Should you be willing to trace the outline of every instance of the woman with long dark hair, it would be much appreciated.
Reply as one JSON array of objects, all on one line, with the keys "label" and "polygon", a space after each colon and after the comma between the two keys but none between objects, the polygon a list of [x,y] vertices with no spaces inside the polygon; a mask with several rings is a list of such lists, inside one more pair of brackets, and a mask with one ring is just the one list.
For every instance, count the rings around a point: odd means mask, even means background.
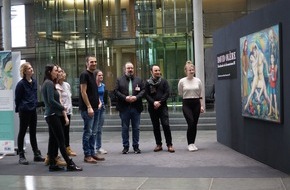
[{"label": "woman with long dark hair", "polygon": [[57,166],[55,159],[58,153],[58,147],[67,165],[67,171],[82,171],[82,168],[78,166],[72,161],[67,154],[64,139],[64,134],[61,120],[67,115],[63,114],[66,109],[61,105],[60,100],[60,96],[55,86],[58,75],[58,70],[57,66],[53,65],[49,65],[45,67],[45,76],[41,91],[42,91],[43,100],[45,105],[45,119],[48,125],[49,129],[48,155],[50,159],[49,160],[49,171],[59,171],[64,169],[64,168]]}]

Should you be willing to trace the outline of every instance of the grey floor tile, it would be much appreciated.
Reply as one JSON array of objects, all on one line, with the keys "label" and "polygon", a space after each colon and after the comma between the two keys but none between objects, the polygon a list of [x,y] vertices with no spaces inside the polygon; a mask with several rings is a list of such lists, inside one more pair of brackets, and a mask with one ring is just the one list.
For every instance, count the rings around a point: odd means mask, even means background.
[{"label": "grey floor tile", "polygon": [[285,177],[287,178],[283,178],[281,179],[284,185],[286,190],[290,190],[290,177]]},{"label": "grey floor tile", "polygon": [[154,179],[150,178],[140,187],[140,190],[187,190],[208,190],[210,186],[211,182],[211,179],[209,178],[152,178]]},{"label": "grey floor tile", "polygon": [[[33,162],[33,153],[28,140],[30,135],[26,135],[27,143],[27,158],[30,163],[28,166],[18,165],[18,156],[6,156],[0,160],[0,190],[48,190],[52,189],[57,190],[125,190],[176,190],[290,190],[290,179],[287,174],[281,172],[237,152],[221,144],[216,141],[216,131],[198,131],[196,143],[200,151],[195,152],[188,152],[186,144],[186,131],[172,131],[173,145],[176,150],[174,154],[167,152],[164,145],[164,151],[156,153],[152,151],[156,145],[152,131],[142,131],[140,135],[140,146],[142,154],[137,155],[131,152],[126,155],[121,154],[122,147],[121,140],[121,132],[103,132],[103,147],[109,152],[105,155],[106,161],[93,165],[84,163],[82,151],[82,133],[71,133],[71,146],[79,155],[72,159],[85,170],[81,172],[49,172],[48,167],[41,163]],[[38,144],[44,156],[46,153],[47,147],[48,133],[38,133]]]},{"label": "grey floor tile", "polygon": [[285,190],[284,186],[281,180],[281,178],[216,178],[218,179],[214,179],[211,187],[210,190]]}]

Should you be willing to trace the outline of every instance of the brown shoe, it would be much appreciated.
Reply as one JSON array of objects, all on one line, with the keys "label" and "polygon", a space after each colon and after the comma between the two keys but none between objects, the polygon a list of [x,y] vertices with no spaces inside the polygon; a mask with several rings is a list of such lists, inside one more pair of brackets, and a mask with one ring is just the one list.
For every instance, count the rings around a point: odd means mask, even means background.
[{"label": "brown shoe", "polygon": [[105,159],[105,158],[97,156],[98,155],[94,155],[93,157],[92,155],[92,158],[98,161],[104,161]]},{"label": "brown shoe", "polygon": [[172,146],[168,146],[168,152],[173,153],[175,152],[174,148]]},{"label": "brown shoe", "polygon": [[157,145],[154,150],[154,152],[162,151],[163,149],[161,145]]},{"label": "brown shoe", "polygon": [[66,151],[69,157],[70,156],[77,156],[76,152],[72,151],[72,150],[69,145],[66,149]]},{"label": "brown shoe", "polygon": [[62,160],[60,156],[57,156],[55,159],[57,167],[58,166],[67,166],[67,163],[63,160]]},{"label": "brown shoe", "polygon": [[[58,166],[66,166],[67,165],[65,161],[60,158],[62,157],[58,156],[55,158],[56,163],[54,163]],[[44,163],[46,166],[49,165],[49,159],[48,154],[45,159]]]},{"label": "brown shoe", "polygon": [[89,163],[96,164],[97,162],[93,157],[89,156],[85,157],[84,158],[84,162]]},{"label": "brown shoe", "polygon": [[48,166],[49,164],[49,158],[47,154],[44,162],[45,166]]}]

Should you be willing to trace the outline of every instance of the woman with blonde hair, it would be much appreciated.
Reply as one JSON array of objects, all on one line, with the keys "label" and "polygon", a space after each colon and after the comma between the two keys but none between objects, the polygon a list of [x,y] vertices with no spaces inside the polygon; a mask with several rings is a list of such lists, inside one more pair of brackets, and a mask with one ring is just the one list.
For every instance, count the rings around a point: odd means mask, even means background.
[{"label": "woman with blonde hair", "polygon": [[[72,112],[72,102],[71,98],[72,94],[71,91],[71,87],[69,83],[65,81],[66,79],[66,74],[64,70],[60,67],[58,67],[58,71],[59,73],[57,82],[56,87],[60,95],[60,100],[61,104],[65,107],[65,111],[64,115],[68,116],[66,117],[63,117],[63,125],[65,141],[66,150],[68,155],[70,156],[74,156],[78,155],[73,151],[70,146],[70,124]],[[68,121],[65,121],[65,120],[67,117]],[[67,123],[67,125],[64,124]]]},{"label": "woman with blonde hair", "polygon": [[15,112],[19,113],[19,123],[20,121],[18,137],[17,139],[19,158],[19,164],[26,165],[30,164],[26,159],[23,148],[24,144],[24,140],[28,126],[29,126],[30,144],[31,142],[32,149],[34,153],[34,162],[43,162],[44,160],[38,147],[36,136],[37,119],[37,115],[36,110],[38,100],[37,99],[37,84],[36,80],[32,77],[34,73],[33,69],[30,63],[26,62],[21,65],[20,70],[20,75],[22,79],[17,83],[15,90]]},{"label": "woman with blonde hair", "polygon": [[187,76],[179,80],[178,87],[178,94],[183,97],[182,98],[182,106],[183,114],[186,120],[188,127],[187,132],[188,150],[192,152],[192,151],[196,151],[199,149],[195,146],[195,142],[197,130],[197,125],[200,114],[204,112],[204,108],[201,102],[202,96],[202,83],[200,79],[196,77],[195,76],[195,68],[191,61],[187,61],[185,65],[184,70],[186,75]]}]

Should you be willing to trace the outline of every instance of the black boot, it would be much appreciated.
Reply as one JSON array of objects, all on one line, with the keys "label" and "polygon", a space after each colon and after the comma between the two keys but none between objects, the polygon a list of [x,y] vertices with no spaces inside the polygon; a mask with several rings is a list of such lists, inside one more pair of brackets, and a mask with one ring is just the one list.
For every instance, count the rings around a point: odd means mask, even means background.
[{"label": "black boot", "polygon": [[52,172],[59,171],[63,171],[64,169],[64,167],[60,167],[56,165],[50,165],[49,167],[49,171]]},{"label": "black boot", "polygon": [[55,159],[49,159],[49,170],[50,172],[59,171],[63,171],[64,169],[64,167],[58,167],[60,166],[56,165],[56,163]]},{"label": "black boot", "polygon": [[28,165],[29,164],[25,157],[24,152],[25,151],[21,151],[20,153],[19,151],[19,164],[26,165]]},{"label": "black boot", "polygon": [[35,152],[34,150],[34,161],[37,162],[44,162],[45,158],[42,157],[40,150],[36,150]]},{"label": "black boot", "polygon": [[71,158],[67,164],[67,171],[82,171],[83,169],[75,164],[72,160]]}]

